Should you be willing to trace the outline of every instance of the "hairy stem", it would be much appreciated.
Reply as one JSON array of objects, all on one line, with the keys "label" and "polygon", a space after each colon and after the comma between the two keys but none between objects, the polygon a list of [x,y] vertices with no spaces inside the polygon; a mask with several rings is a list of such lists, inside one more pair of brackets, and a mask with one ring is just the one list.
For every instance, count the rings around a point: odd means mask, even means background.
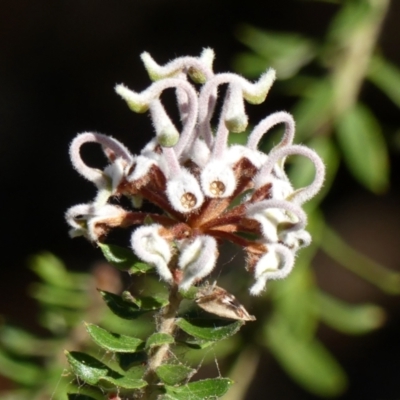
[{"label": "hairy stem", "polygon": [[[162,311],[158,317],[158,322],[157,333],[163,333],[173,335],[176,328],[175,320],[182,298],[179,292],[177,285],[170,286],[169,303]],[[154,391],[154,385],[159,381],[155,372],[158,367],[163,364],[163,362],[168,356],[170,346],[168,343],[154,348],[150,351],[147,366],[147,370],[143,378],[147,381],[148,385],[141,399],[145,400],[150,399],[153,391]]]}]

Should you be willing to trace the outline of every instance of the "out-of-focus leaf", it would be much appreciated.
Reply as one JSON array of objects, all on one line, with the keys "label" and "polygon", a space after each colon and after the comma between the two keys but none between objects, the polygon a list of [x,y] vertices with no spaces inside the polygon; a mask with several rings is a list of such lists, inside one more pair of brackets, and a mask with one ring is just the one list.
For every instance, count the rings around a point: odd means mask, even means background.
[{"label": "out-of-focus leaf", "polygon": [[372,304],[352,305],[339,300],[323,292],[319,291],[317,297],[317,301],[313,304],[322,321],[337,330],[344,333],[357,335],[364,334],[381,326],[385,319],[385,313],[382,308]]},{"label": "out-of-focus leaf", "polygon": [[171,386],[165,386],[166,391],[166,395],[161,397],[164,400],[199,400],[214,399],[218,397],[222,396],[227,392],[229,388],[233,383],[230,379],[224,378],[216,378],[214,379],[207,379],[195,382],[189,383],[185,385],[177,387]]},{"label": "out-of-focus leaf", "polygon": [[146,344],[146,348],[149,349],[156,346],[160,346],[166,344],[170,344],[174,343],[174,339],[172,335],[165,333],[154,333],[147,339]]},{"label": "out-of-focus leaf", "polygon": [[109,292],[103,291],[99,291],[110,310],[115,314],[121,318],[126,319],[135,319],[149,311],[150,310],[141,310],[134,302],[124,300],[122,297]]},{"label": "out-of-focus leaf", "polygon": [[295,122],[296,120],[296,140],[301,142],[309,138],[325,133],[326,126],[330,120],[333,106],[333,93],[332,86],[328,79],[321,80],[309,85],[303,94],[303,98],[298,102],[293,111]]},{"label": "out-of-focus leaf", "polygon": [[347,166],[357,180],[367,188],[376,193],[381,193],[387,189],[389,182],[389,165],[387,148],[378,122],[370,110],[366,107],[360,104],[356,104],[340,116],[337,122],[337,135]]},{"label": "out-of-focus leaf", "polygon": [[59,344],[59,342],[54,340],[48,340],[40,339],[36,337],[24,330],[6,325],[0,328],[0,341],[4,348],[16,354],[22,355],[41,356],[52,354]]},{"label": "out-of-focus leaf", "polygon": [[372,60],[368,73],[368,78],[379,88],[400,108],[400,69],[396,66],[385,59],[381,56],[375,55]]},{"label": "out-of-focus leaf", "polygon": [[41,380],[42,376],[42,372],[41,368],[33,364],[26,361],[14,359],[9,355],[0,349],[0,374],[16,382],[24,385],[33,386],[38,384]]},{"label": "out-of-focus leaf", "polygon": [[290,332],[290,328],[282,318],[276,316],[265,325],[265,333],[269,348],[282,366],[291,377],[307,390],[319,396],[325,397],[330,396],[337,396],[345,390],[347,383],[346,377],[340,365],[326,349],[322,344],[315,340],[301,340]]},{"label": "out-of-focus leaf", "polygon": [[50,306],[63,307],[73,309],[86,309],[88,302],[88,294],[80,291],[73,291],[71,290],[40,283],[36,283],[31,286],[30,292],[32,296],[40,302]]},{"label": "out-of-focus leaf", "polygon": [[87,288],[90,277],[88,274],[80,273],[74,273],[67,271],[65,266],[61,260],[48,252],[44,252],[31,257],[29,261],[30,267],[43,281],[57,287],[74,290],[84,290]]},{"label": "out-of-focus leaf", "polygon": [[[257,78],[266,71],[268,64],[265,58],[259,55],[247,52],[241,52],[243,53],[236,54],[233,61],[233,65],[234,69],[238,71],[243,75],[250,78]],[[240,134],[236,134],[237,136]]]},{"label": "out-of-focus leaf", "polygon": [[115,245],[101,243],[97,243],[102,251],[105,258],[113,265],[119,269],[125,271],[129,272],[131,274],[145,273],[154,268],[147,264],[140,261],[133,252],[132,250]]},{"label": "out-of-focus leaf", "polygon": [[400,273],[394,271],[380,264],[354,249],[333,230],[326,223],[321,234],[319,243],[322,249],[333,259],[346,268],[387,293],[392,294],[400,294]]},{"label": "out-of-focus leaf", "polygon": [[[274,304],[274,308],[275,312],[285,319],[292,333],[302,340],[308,340],[314,336],[318,323],[313,304],[315,301],[315,286],[311,270],[306,263],[300,259],[296,264],[297,265],[285,281],[285,285],[272,285],[272,281],[268,292]],[[291,295],[296,292],[295,296]]]},{"label": "out-of-focus leaf", "polygon": [[176,385],[180,383],[185,380],[195,372],[195,370],[184,365],[180,364],[163,364],[156,369],[156,374],[165,384],[170,385]]},{"label": "out-of-focus leaf", "polygon": [[229,337],[235,334],[240,328],[244,323],[241,321],[236,321],[232,323],[227,323],[221,320],[201,319],[196,319],[188,320],[183,318],[179,318],[176,323],[178,327],[188,334],[198,339],[209,341],[218,341]]},{"label": "out-of-focus leaf", "polygon": [[[278,72],[278,78],[285,79],[292,77],[298,72],[300,68],[307,64],[315,57],[316,51],[316,46],[311,40],[307,39],[296,33],[269,32],[247,25],[241,25],[237,30],[236,35],[238,39],[265,60],[265,65],[264,70],[268,67],[274,67]],[[256,61],[259,65],[261,60],[254,60],[254,56],[245,56],[239,55],[234,61],[234,67],[241,72],[246,68],[249,73],[249,68],[247,64]]]},{"label": "out-of-focus leaf", "polygon": [[86,327],[87,330],[92,339],[101,347],[109,351],[116,352],[133,353],[142,350],[144,347],[144,342],[140,339],[133,337],[118,334],[109,332],[108,331],[93,324],[87,324]]}]

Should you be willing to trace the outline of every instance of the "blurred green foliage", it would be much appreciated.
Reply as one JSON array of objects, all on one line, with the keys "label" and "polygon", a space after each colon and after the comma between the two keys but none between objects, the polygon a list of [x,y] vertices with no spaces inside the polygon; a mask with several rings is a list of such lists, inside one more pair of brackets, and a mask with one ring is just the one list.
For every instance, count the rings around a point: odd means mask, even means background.
[{"label": "blurred green foliage", "polygon": [[[384,310],[373,304],[350,305],[323,292],[316,286],[312,267],[314,255],[319,250],[325,252],[338,263],[388,294],[400,294],[400,276],[355,250],[345,242],[325,221],[319,207],[324,197],[328,194],[337,174],[339,163],[343,161],[354,178],[369,191],[378,194],[384,193],[389,187],[389,153],[382,127],[369,106],[360,102],[359,95],[363,83],[366,79],[377,87],[399,107],[400,70],[377,51],[377,43],[383,19],[388,10],[389,1],[350,0],[337,2],[337,12],[323,40],[312,39],[296,33],[267,31],[248,25],[241,25],[236,32],[237,37],[249,50],[237,55],[234,60],[235,70],[253,79],[270,66],[276,69],[278,78],[277,89],[296,101],[293,112],[296,122],[296,140],[316,150],[326,163],[327,177],[323,191],[306,207],[310,220],[310,232],[313,238],[312,246],[303,250],[297,261],[295,270],[284,283],[271,283],[268,294],[272,302],[273,313],[263,321],[263,337],[255,335],[254,340],[269,350],[291,377],[307,390],[319,396],[338,396],[345,390],[347,383],[345,371],[315,336],[317,325],[322,322],[343,333],[357,335],[366,333],[380,326],[385,320]],[[312,180],[313,169],[310,163],[301,159],[293,161],[289,174],[292,182],[300,187]],[[266,140],[264,146],[269,149],[272,145]],[[236,399],[228,395],[226,399]]]}]

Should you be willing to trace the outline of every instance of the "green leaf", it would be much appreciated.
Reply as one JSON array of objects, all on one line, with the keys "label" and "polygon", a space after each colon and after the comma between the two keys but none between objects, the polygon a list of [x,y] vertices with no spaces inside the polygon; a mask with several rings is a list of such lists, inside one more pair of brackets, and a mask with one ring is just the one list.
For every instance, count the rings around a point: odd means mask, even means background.
[{"label": "green leaf", "polygon": [[29,261],[30,267],[42,280],[51,285],[65,289],[82,290],[86,289],[90,278],[88,274],[78,273],[72,273],[66,270],[66,268],[62,261],[49,252],[45,252],[32,256]]},{"label": "green leaf", "polygon": [[314,304],[317,312],[323,322],[337,330],[344,333],[358,335],[367,333],[381,326],[385,320],[385,313],[383,309],[375,305],[370,304],[354,305],[348,304],[325,293],[319,291],[317,300]]},{"label": "green leaf", "polygon": [[12,358],[9,354],[0,349],[0,374],[5,377],[9,378],[17,383],[30,386],[35,386],[41,381],[43,377],[43,373],[42,369],[38,366],[31,363],[25,361]]},{"label": "green leaf", "polygon": [[147,384],[147,382],[141,379],[133,379],[130,377],[113,374],[113,376],[105,376],[100,379],[99,383],[103,385],[106,382],[118,388],[129,389],[139,389],[145,387]]},{"label": "green leaf", "polygon": [[[280,317],[284,318],[292,334],[296,335],[299,339],[306,340],[313,338],[318,324],[318,320],[315,312],[314,303],[316,302],[315,293],[316,292],[314,278],[313,274],[306,262],[301,257],[296,264],[296,268],[292,272],[285,281],[285,285],[274,284],[272,281],[269,290],[269,294],[273,302],[275,311]],[[296,292],[296,296],[291,295]]]},{"label": "green leaf", "polygon": [[93,324],[86,324],[86,328],[88,332],[94,341],[100,346],[108,351],[116,352],[133,353],[137,351],[143,350],[144,346],[144,342],[140,339],[133,337],[122,335],[115,333],[108,332],[108,331]]},{"label": "green leaf", "polygon": [[129,376],[123,375],[120,374],[93,357],[87,354],[79,352],[67,352],[66,350],[65,354],[73,372],[83,381],[91,385],[99,385],[110,388],[116,386],[114,387],[129,389],[136,389],[144,387],[147,383],[141,379],[135,379]]},{"label": "green leaf", "polygon": [[308,138],[314,137],[324,131],[326,124],[330,121],[334,99],[332,85],[328,79],[322,79],[308,85],[303,94],[303,98],[297,103],[293,112],[296,123],[296,141],[303,141]]},{"label": "green leaf", "polygon": [[164,333],[154,333],[147,339],[146,344],[146,349],[149,349],[153,347],[160,346],[165,344],[169,344],[174,343],[174,338],[170,334]]},{"label": "green leaf", "polygon": [[337,125],[337,135],[347,166],[357,180],[368,189],[376,193],[381,193],[387,189],[389,182],[389,165],[387,148],[378,122],[370,110],[361,104],[357,104],[352,108],[348,110],[340,116]]},{"label": "green leaf", "polygon": [[0,341],[4,348],[16,354],[22,355],[41,356],[52,354],[59,344],[59,341],[48,339],[40,339],[21,329],[5,325],[0,328]]},{"label": "green leaf", "polygon": [[[277,76],[281,79],[286,79],[291,77],[298,73],[299,69],[310,62],[316,56],[316,46],[312,41],[294,33],[269,32],[247,25],[241,25],[238,29],[236,35],[240,41],[253,50],[256,54],[264,59],[264,72],[267,67],[273,67],[279,72]],[[235,69],[238,69],[241,73],[244,70],[250,71],[248,64],[258,60],[250,56],[245,57],[240,56],[234,62]]]},{"label": "green leaf", "polygon": [[117,353],[116,355],[118,362],[119,366],[125,371],[130,369],[134,366],[136,365],[145,363],[147,359],[147,355],[143,350],[142,352],[130,353]]},{"label": "green leaf", "polygon": [[135,297],[128,291],[124,291],[121,296],[123,300],[131,302],[135,304],[142,310],[146,310],[151,311],[158,310],[168,304],[168,299],[164,297],[158,296],[151,296]]},{"label": "green leaf", "polygon": [[369,69],[368,78],[380,89],[400,108],[400,69],[392,63],[385,59],[381,56],[375,55],[372,60]]},{"label": "green leaf", "polygon": [[92,385],[96,385],[101,378],[105,376],[111,372],[110,368],[93,357],[87,354],[79,352],[71,352],[65,351],[65,354],[73,372],[81,379],[85,382]]},{"label": "green leaf", "polygon": [[167,364],[163,364],[156,369],[156,375],[160,378],[162,382],[168,385],[176,385],[189,378],[196,370],[193,369],[181,364],[179,365]]},{"label": "green leaf", "polygon": [[115,245],[101,243],[97,243],[102,251],[105,258],[114,266],[123,271],[127,271],[131,274],[145,273],[153,269],[153,267],[147,264],[140,261],[133,252],[132,250]]},{"label": "green leaf", "polygon": [[265,325],[265,333],[269,348],[282,366],[291,377],[307,390],[319,396],[338,396],[345,390],[347,383],[346,377],[340,365],[326,349],[321,343],[315,340],[302,340],[292,334],[290,328],[284,320],[277,315]]},{"label": "green leaf", "polygon": [[63,288],[40,283],[36,283],[31,286],[30,292],[33,297],[40,302],[50,306],[70,308],[71,309],[85,309],[88,304],[88,297],[87,293]]},{"label": "green leaf", "polygon": [[166,395],[161,398],[167,400],[199,400],[214,399],[222,396],[227,392],[229,388],[233,383],[230,379],[224,378],[217,378],[213,379],[207,379],[189,383],[185,385],[177,387],[171,386],[165,386],[166,391]]},{"label": "green leaf", "polygon": [[141,310],[136,304],[131,301],[125,301],[122,297],[109,292],[103,291],[99,291],[110,310],[115,314],[121,318],[126,319],[135,319],[149,311],[150,310]]},{"label": "green leaf", "polygon": [[188,320],[183,318],[179,318],[176,322],[177,326],[185,332],[190,335],[198,339],[209,341],[218,341],[229,337],[235,334],[240,328],[244,324],[243,321],[236,321],[232,323],[226,323],[226,321],[210,319],[196,319]]}]

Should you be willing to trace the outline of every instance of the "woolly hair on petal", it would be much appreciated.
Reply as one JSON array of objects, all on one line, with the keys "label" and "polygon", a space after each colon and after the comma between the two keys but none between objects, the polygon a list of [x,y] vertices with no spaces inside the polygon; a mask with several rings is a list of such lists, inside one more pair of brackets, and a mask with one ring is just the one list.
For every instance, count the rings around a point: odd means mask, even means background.
[{"label": "woolly hair on petal", "polygon": [[323,162],[316,152],[302,145],[291,145],[272,150],[269,155],[268,159],[255,178],[254,183],[256,188],[263,186],[270,177],[272,171],[276,164],[286,157],[292,155],[300,155],[309,158],[315,167],[315,176],[313,182],[306,187],[298,189],[290,196],[290,200],[299,204],[302,204],[309,200],[317,194],[321,188],[323,184],[325,176],[325,167]]},{"label": "woolly hair on petal", "polygon": [[199,236],[188,244],[186,242],[182,249],[178,264],[179,268],[183,271],[183,276],[179,286],[183,290],[187,291],[196,280],[199,280],[205,277],[211,273],[215,266],[218,252],[217,251],[217,242],[212,236]]},{"label": "woolly hair on petal", "polygon": [[142,178],[146,175],[147,175],[153,165],[157,165],[156,161],[153,159],[140,155],[141,156],[137,156],[134,164],[134,168],[132,172],[127,176],[127,181],[129,182],[133,182]]},{"label": "woolly hair on petal", "polygon": [[250,289],[250,295],[260,295],[264,289],[268,279],[272,280],[285,278],[292,270],[294,263],[294,253],[282,244],[272,244],[268,246],[268,252],[263,256],[260,259],[256,265],[254,275],[256,282]]},{"label": "woolly hair on petal", "polygon": [[279,234],[280,241],[290,248],[292,251],[296,251],[301,248],[307,247],[311,244],[312,238],[310,234],[305,230],[299,230],[297,231],[284,231]]},{"label": "woolly hair on petal", "polygon": [[79,204],[74,206],[73,206],[68,209],[65,214],[65,218],[67,222],[72,229],[69,230],[69,234],[72,238],[76,237],[83,236],[87,237],[87,217],[93,210],[93,204]]},{"label": "woolly hair on petal", "polygon": [[141,226],[134,231],[131,237],[131,246],[135,254],[143,261],[153,265],[156,267],[158,273],[163,280],[169,283],[172,283],[173,277],[168,267],[168,263],[170,262],[172,255],[170,245],[159,233],[161,226],[162,225],[155,224],[148,226]]},{"label": "woolly hair on petal", "polygon": [[274,243],[278,242],[279,238],[278,233],[278,225],[283,222],[287,221],[287,218],[282,210],[278,208],[270,208],[260,212],[252,214],[252,218],[260,223],[263,237],[267,243]]},{"label": "woolly hair on petal", "polygon": [[186,169],[182,168],[177,175],[171,177],[168,181],[166,191],[168,198],[173,208],[177,211],[183,213],[188,213],[200,207],[204,201],[204,197],[199,184],[195,177]]},{"label": "woolly hair on petal", "polygon": [[83,144],[88,143],[97,143],[103,146],[103,148],[111,150],[115,155],[117,157],[124,159],[128,164],[132,162],[133,157],[123,144],[111,137],[102,134],[89,132],[85,132],[76,136],[71,143],[69,152],[70,154],[71,161],[74,167],[82,176],[95,184],[99,188],[104,188],[110,183],[108,180],[106,175],[100,170],[87,166],[82,159],[80,155],[80,149]]},{"label": "woolly hair on petal", "polygon": [[266,133],[273,127],[278,124],[283,123],[285,124],[285,131],[282,139],[280,143],[276,147],[280,147],[292,144],[294,138],[295,130],[295,123],[293,117],[288,113],[282,111],[271,114],[258,123],[258,125],[253,129],[248,138],[247,147],[253,150],[256,150],[260,141],[265,133]]},{"label": "woolly hair on petal", "polygon": [[233,171],[229,165],[225,162],[221,160],[212,159],[203,169],[201,173],[201,183],[204,194],[209,197],[215,198],[224,197],[228,197],[232,195],[237,185],[236,178]]}]

